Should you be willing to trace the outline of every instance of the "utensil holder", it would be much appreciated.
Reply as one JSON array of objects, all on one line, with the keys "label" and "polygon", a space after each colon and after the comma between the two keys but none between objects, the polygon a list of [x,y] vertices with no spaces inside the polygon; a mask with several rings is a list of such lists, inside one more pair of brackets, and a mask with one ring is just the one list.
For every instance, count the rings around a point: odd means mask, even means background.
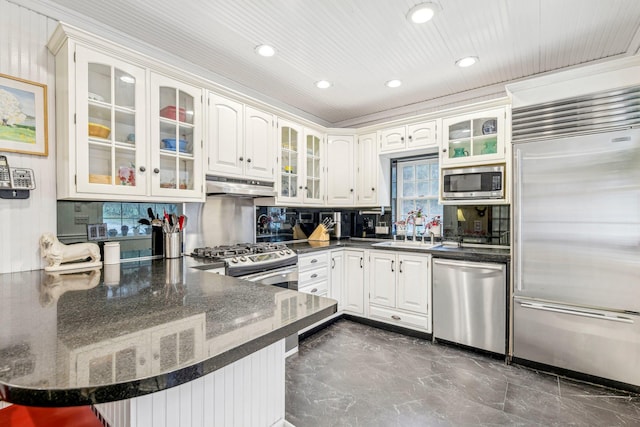
[{"label": "utensil holder", "polygon": [[164,233],[164,258],[178,258],[182,256],[181,249],[181,232],[171,232],[167,233]]}]

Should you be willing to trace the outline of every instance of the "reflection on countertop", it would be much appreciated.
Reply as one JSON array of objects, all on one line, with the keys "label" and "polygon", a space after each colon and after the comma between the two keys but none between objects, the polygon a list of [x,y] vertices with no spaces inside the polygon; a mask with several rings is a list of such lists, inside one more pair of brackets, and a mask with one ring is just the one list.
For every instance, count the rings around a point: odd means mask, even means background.
[{"label": "reflection on countertop", "polygon": [[379,239],[357,238],[353,238],[338,240],[332,240],[328,242],[320,242],[298,241],[291,243],[287,243],[287,246],[300,254],[321,250],[344,248],[363,249],[372,249],[390,251],[402,251],[432,254],[435,257],[464,260],[473,261],[496,262],[509,262],[511,259],[511,253],[509,247],[502,248],[490,247],[480,245],[474,246],[464,245],[460,247],[456,244],[439,244],[429,249],[421,248],[395,247],[377,247],[372,245],[376,243],[387,242],[393,241],[388,239]]},{"label": "reflection on countertop", "polygon": [[330,299],[200,271],[201,262],[190,257],[171,260],[148,260],[109,265],[97,271],[50,275],[41,270],[0,275],[0,310],[3,314],[3,331],[0,350],[28,346],[31,367],[24,375],[0,375],[0,398],[11,402],[40,406],[96,403],[129,398],[189,381],[225,366],[336,312],[336,302]]}]

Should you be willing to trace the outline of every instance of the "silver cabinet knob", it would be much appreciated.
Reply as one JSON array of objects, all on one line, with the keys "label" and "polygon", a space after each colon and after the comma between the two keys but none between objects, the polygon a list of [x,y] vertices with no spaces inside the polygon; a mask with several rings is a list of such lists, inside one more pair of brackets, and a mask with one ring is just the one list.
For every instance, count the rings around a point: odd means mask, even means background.
[{"label": "silver cabinet knob", "polygon": [[139,168],[140,172],[144,172],[146,171],[146,167],[144,166],[140,166]]},{"label": "silver cabinet knob", "polygon": [[154,168],[153,172],[156,174],[159,174],[160,170],[159,168]]}]

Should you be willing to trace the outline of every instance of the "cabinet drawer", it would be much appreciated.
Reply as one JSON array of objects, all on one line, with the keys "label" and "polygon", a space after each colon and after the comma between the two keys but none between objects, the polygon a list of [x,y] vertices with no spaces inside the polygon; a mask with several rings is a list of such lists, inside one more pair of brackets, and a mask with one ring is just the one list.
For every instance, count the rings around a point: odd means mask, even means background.
[{"label": "cabinet drawer", "polygon": [[430,331],[430,327],[427,316],[421,316],[397,311],[371,305],[369,308],[370,317],[376,320],[380,320],[387,323],[391,323],[416,329]]},{"label": "cabinet drawer", "polygon": [[326,265],[318,268],[309,269],[304,271],[299,272],[299,276],[298,280],[299,286],[297,287],[304,287],[310,283],[323,280],[327,280],[328,276],[328,269]]},{"label": "cabinet drawer", "polygon": [[298,267],[299,271],[303,271],[309,269],[315,268],[328,265],[329,255],[329,251],[325,251],[298,257]]},{"label": "cabinet drawer", "polygon": [[321,296],[326,296],[328,293],[328,280],[323,280],[321,281],[315,282],[306,286],[299,287],[298,292],[306,293]]}]

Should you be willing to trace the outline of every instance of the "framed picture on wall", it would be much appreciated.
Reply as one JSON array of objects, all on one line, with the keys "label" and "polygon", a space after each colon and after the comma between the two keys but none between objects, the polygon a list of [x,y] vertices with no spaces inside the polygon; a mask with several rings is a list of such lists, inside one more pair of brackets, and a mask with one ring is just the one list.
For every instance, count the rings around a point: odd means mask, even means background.
[{"label": "framed picture on wall", "polygon": [[42,84],[6,75],[0,73],[0,151],[46,156],[48,155],[47,104],[47,86]]}]

